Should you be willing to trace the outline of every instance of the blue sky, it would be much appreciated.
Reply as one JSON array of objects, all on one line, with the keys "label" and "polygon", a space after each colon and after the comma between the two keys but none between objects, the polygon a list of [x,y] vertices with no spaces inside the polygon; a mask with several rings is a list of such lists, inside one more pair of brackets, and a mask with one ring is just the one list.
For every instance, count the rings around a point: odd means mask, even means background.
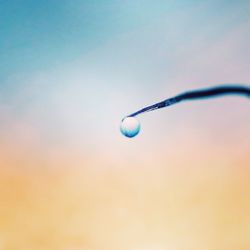
[{"label": "blue sky", "polygon": [[[203,7],[201,13],[196,13],[199,21],[205,22],[209,21],[211,25],[216,26],[216,20],[221,16],[225,16],[229,11],[228,21],[228,25],[233,22],[240,22],[249,16],[249,4],[245,1],[214,1],[204,2],[191,0],[185,1],[151,1],[147,0],[143,1],[135,0],[120,1],[116,0],[98,1],[81,0],[71,1],[48,1],[16,0],[8,1],[0,0],[0,52],[1,56],[0,67],[1,67],[0,78],[2,80],[10,74],[17,72],[29,72],[33,70],[37,70],[49,68],[61,63],[75,59],[87,52],[99,47],[119,34],[133,30],[137,30],[148,25],[152,25],[155,23],[159,26],[159,22],[163,16],[168,22],[177,21],[172,18],[172,13],[177,13],[183,10],[189,12],[192,8]],[[190,19],[195,21],[195,16],[191,16]],[[201,21],[199,17],[200,14],[204,17]],[[234,17],[234,11],[238,14]],[[184,33],[189,30],[183,30]],[[170,17],[168,21],[168,14]]]},{"label": "blue sky", "polygon": [[[250,5],[248,1],[131,1],[33,1],[21,0],[6,1],[0,0],[0,84],[1,90],[0,94],[1,106],[8,118],[2,115],[2,126],[8,127],[11,120],[21,120],[35,127],[45,140],[68,143],[78,141],[88,147],[99,144],[101,149],[105,140],[113,138],[114,143],[120,139],[119,122],[124,115],[189,88],[204,87],[218,83],[235,82],[249,83]],[[156,126],[163,129],[165,125],[174,126],[186,115],[185,107],[174,114],[173,123],[169,124],[164,112],[157,112],[151,116],[156,117],[157,125],[151,117],[147,116],[144,126],[153,131]],[[162,134],[155,137],[150,133],[146,133],[153,140],[162,140]],[[189,110],[189,116],[196,120],[196,109]],[[142,134],[142,142],[146,135]]]}]

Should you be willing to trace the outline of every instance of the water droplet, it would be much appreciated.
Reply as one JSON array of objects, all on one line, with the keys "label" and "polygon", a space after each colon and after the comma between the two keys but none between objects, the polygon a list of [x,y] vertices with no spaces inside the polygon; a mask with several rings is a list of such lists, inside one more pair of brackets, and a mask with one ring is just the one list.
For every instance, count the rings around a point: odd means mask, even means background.
[{"label": "water droplet", "polygon": [[138,120],[134,117],[126,117],[121,121],[120,130],[123,135],[127,137],[131,138],[137,135],[140,131],[140,124]]}]

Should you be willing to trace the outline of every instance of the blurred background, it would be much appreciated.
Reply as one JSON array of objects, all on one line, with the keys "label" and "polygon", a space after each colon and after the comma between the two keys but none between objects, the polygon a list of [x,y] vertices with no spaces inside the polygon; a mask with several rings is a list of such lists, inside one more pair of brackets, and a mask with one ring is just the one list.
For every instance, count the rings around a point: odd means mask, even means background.
[{"label": "blurred background", "polygon": [[119,131],[119,123],[124,116],[142,107],[162,100],[184,91],[227,83],[250,84],[250,1],[143,0],[59,0],[0,0],[0,250],[9,250],[197,250],[250,250],[250,149],[249,130],[250,126],[249,99],[235,96],[185,103],[139,116],[142,128],[141,133],[134,139],[124,138]]}]

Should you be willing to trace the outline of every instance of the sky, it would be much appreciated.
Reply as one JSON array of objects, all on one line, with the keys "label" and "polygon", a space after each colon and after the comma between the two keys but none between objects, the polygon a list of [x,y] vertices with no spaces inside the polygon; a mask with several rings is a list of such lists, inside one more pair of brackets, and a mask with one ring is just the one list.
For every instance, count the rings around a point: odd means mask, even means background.
[{"label": "sky", "polygon": [[249,1],[143,0],[73,0],[43,0],[39,1],[23,0],[0,0],[0,222],[0,250],[27,250],[31,249],[72,250],[118,250],[175,250],[190,249],[219,250],[250,249],[250,220],[249,211],[250,143],[247,136],[250,127],[249,100],[236,96],[185,103],[139,116],[142,131],[135,139],[124,138],[119,131],[119,124],[123,117],[141,108],[188,90],[228,83],[250,85],[250,5]]}]

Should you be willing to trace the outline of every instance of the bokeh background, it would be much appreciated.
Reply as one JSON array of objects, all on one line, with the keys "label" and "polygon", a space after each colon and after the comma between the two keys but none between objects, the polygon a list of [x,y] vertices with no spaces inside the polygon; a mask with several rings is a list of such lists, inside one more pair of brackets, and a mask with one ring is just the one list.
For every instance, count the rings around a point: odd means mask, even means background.
[{"label": "bokeh background", "polygon": [[133,139],[124,138],[119,131],[119,124],[122,117],[142,107],[156,102],[183,91],[225,83],[235,83],[250,84],[250,2],[242,0],[235,1],[221,0],[200,1],[190,0],[40,0],[0,0],[0,250],[7,250],[201,250],[250,250],[250,149],[249,130],[250,126],[249,99],[235,96],[180,104],[167,109],[145,114],[140,117],[142,128],[140,135]]}]

